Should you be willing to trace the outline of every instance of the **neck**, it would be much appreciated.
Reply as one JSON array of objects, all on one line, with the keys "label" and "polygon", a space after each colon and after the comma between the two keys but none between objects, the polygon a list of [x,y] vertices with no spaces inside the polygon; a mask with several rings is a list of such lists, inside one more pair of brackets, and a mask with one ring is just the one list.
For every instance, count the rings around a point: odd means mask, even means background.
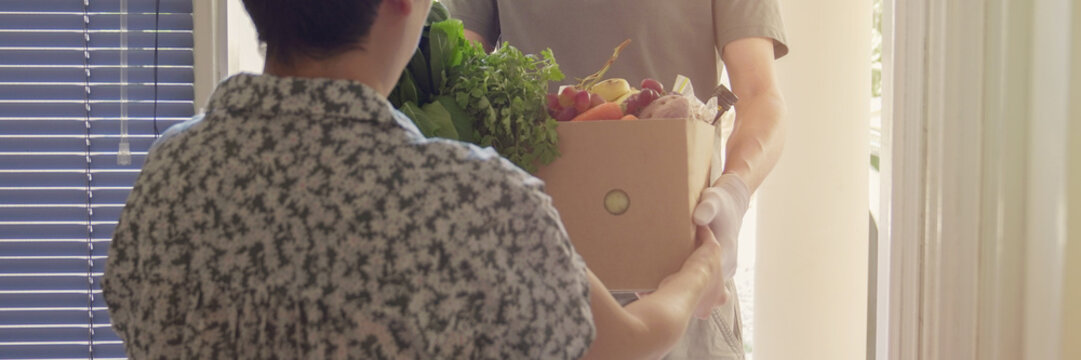
[{"label": "neck", "polygon": [[323,59],[316,59],[305,57],[298,57],[288,64],[268,57],[264,67],[264,73],[277,76],[290,77],[341,79],[358,81],[372,88],[385,97],[387,96],[396,84],[387,80],[387,74],[381,70],[389,67],[376,59],[368,56],[362,50],[352,50],[335,56]]}]

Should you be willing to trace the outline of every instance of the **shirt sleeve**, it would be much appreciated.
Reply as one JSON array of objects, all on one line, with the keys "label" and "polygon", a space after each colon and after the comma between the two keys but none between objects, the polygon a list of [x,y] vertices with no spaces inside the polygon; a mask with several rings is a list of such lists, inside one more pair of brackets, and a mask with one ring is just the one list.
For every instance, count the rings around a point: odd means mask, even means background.
[{"label": "shirt sleeve", "polygon": [[[576,359],[584,355],[594,338],[595,332],[589,300],[589,280],[584,261],[575,251],[549,196],[543,191],[543,182],[521,171],[514,171],[518,176],[511,176],[503,193],[508,205],[501,210],[508,216],[499,216],[500,221],[491,225],[498,232],[502,232],[509,243],[505,248],[509,261],[507,270],[508,280],[502,292],[506,294],[519,294],[505,325],[507,334],[508,345],[525,342],[531,343],[529,353],[517,354],[527,358]],[[549,334],[542,337],[529,336],[519,339],[511,339],[521,334]]]},{"label": "shirt sleeve", "polygon": [[713,0],[714,30],[718,51],[723,51],[724,46],[735,40],[751,37],[763,37],[773,39],[775,58],[781,58],[788,53],[788,46],[780,11],[778,0]]},{"label": "shirt sleeve", "polygon": [[501,33],[500,28],[498,8],[496,0],[440,0],[450,12],[451,17],[459,19],[463,21],[465,29],[473,31],[481,35],[491,44],[495,44]]}]

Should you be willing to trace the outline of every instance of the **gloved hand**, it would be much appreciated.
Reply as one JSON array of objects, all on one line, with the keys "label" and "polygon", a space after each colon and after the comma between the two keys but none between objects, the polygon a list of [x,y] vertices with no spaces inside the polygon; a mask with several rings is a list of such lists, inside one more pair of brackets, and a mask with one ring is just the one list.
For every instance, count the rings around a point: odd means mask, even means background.
[{"label": "gloved hand", "polygon": [[723,252],[722,257],[722,273],[725,280],[733,277],[737,269],[738,239],[739,230],[744,216],[749,206],[750,191],[744,181],[738,176],[734,174],[723,174],[713,185],[702,193],[699,203],[693,213],[693,222],[699,226],[708,226],[711,230],[721,246]]}]

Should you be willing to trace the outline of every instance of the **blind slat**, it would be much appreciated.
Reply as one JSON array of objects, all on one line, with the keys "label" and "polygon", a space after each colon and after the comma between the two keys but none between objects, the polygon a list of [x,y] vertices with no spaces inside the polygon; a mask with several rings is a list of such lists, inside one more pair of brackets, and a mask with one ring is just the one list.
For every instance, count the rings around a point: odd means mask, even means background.
[{"label": "blind slat", "polygon": [[[17,186],[24,187],[78,187],[85,186],[86,176],[81,173],[47,173],[43,174],[21,173],[6,173],[0,172],[0,183],[3,186],[13,187]],[[118,187],[122,186],[131,187],[138,175],[136,172],[98,172],[93,174],[93,186],[106,187]],[[13,193],[2,193],[10,196]],[[4,195],[0,195],[0,199],[4,199]]]},{"label": "blind slat", "polygon": [[[62,0],[0,0],[0,9],[7,11],[42,11],[65,12],[83,12],[82,1]],[[161,12],[166,13],[192,13],[192,0],[161,0]],[[120,0],[94,0],[90,2],[89,11],[94,12],[115,12],[120,10]],[[156,9],[153,1],[128,1],[128,12],[152,12]]]},{"label": "blind slat", "polygon": [[[33,83],[35,84],[0,84],[0,101],[11,100],[43,101],[52,100],[67,100],[81,97],[85,92],[85,85],[70,83],[62,84]],[[155,97],[155,87],[151,85],[142,85],[130,84],[126,86],[119,84],[102,84],[100,85],[90,85],[91,91],[89,96],[90,100],[122,100],[120,88],[127,87],[127,100],[145,100],[152,101]],[[193,84],[160,84],[156,87],[158,100],[187,100],[193,98]]]},{"label": "blind slat", "polygon": [[[5,207],[6,202],[0,204],[0,221],[11,222],[39,220],[45,218],[57,221],[71,222],[76,221],[85,221],[87,217],[87,212],[85,208],[67,207]],[[94,211],[94,217],[101,219],[117,219],[121,211],[121,207],[96,207]],[[123,200],[127,197],[128,191],[94,191],[94,201],[99,203],[101,197],[109,197],[113,200]],[[45,203],[44,199],[40,202],[36,199],[31,199],[36,204]],[[79,203],[69,203],[63,205],[79,205]],[[0,252],[0,257],[8,255]],[[81,193],[82,197],[85,200],[85,193]],[[118,205],[123,203],[113,203]]]},{"label": "blind slat", "polygon": [[[80,169],[85,168],[86,164],[85,156],[81,154],[63,155],[28,155],[10,155],[0,154],[0,169],[25,170],[29,171],[36,170],[63,169]],[[130,165],[118,165],[116,159],[116,155],[91,155],[90,169],[120,169],[139,170],[146,155],[132,154]]]},{"label": "blind slat", "polygon": [[[73,256],[86,256],[87,248],[85,237],[82,239],[68,239],[68,241],[58,241],[23,239],[0,239],[0,253],[4,256],[31,256],[50,257]],[[96,244],[92,256],[103,256],[107,254],[108,240],[104,238],[95,243],[100,243],[100,247]]]},{"label": "blind slat", "polygon": [[[41,225],[4,225],[0,224],[0,239],[17,239],[30,238],[53,239],[57,238],[66,239],[87,238],[87,226],[83,224]],[[116,224],[99,223],[94,226],[94,233],[90,235],[95,238],[111,238]],[[86,254],[86,251],[73,255],[79,255]],[[0,284],[3,284],[3,279],[0,279]]]},{"label": "blind slat", "polygon": [[[15,294],[0,294],[0,318],[5,313],[10,312],[3,309],[21,308],[26,309],[37,309],[29,311],[47,312],[49,308],[62,308],[66,309],[76,307],[82,307],[85,314],[85,308],[88,303],[88,295],[85,293],[37,293]],[[94,307],[102,308],[108,306],[100,292],[94,292]],[[83,321],[80,325],[84,326],[84,332],[88,322]],[[3,331],[6,326],[0,325],[0,331]],[[85,284],[80,290],[86,290]],[[5,338],[0,334],[0,339]]]},{"label": "blind slat", "polygon": [[[64,67],[66,68],[46,67],[28,67],[22,66],[0,67],[0,83],[13,82],[80,82],[85,81],[85,71],[81,65],[77,66]],[[158,81],[164,83],[179,83],[184,82],[191,83],[194,79],[193,69],[189,67],[159,67],[158,72]],[[120,81],[121,74],[120,67],[101,67],[92,69],[90,79],[91,83],[114,83]],[[129,83],[152,83],[154,79],[154,68],[149,65],[143,67],[129,67],[127,71],[127,78]]]},{"label": "blind slat", "polygon": [[[81,84],[70,83],[52,84],[45,83],[7,84],[0,83],[0,101],[11,100],[43,101],[48,100],[67,100],[81,97],[85,92],[85,86]],[[127,87],[127,100],[147,100],[152,101],[155,97],[155,85],[130,84],[126,86],[119,84],[110,84],[90,85],[91,91],[89,96],[90,100],[122,100],[121,94],[122,88]],[[158,99],[163,101],[174,100],[190,100],[193,95],[193,85],[189,83],[169,83],[165,84],[159,84],[156,88]]]},{"label": "blind slat", "polygon": [[[0,120],[0,134],[25,136],[26,135],[82,135],[86,132],[83,120],[72,117],[63,120],[41,119],[36,119]],[[109,119],[103,120],[91,120],[90,135],[119,135],[120,127],[119,116],[113,116]],[[153,134],[154,123],[153,118],[134,113],[128,121],[129,134]],[[158,130],[163,133],[168,127],[187,120],[188,118],[182,116],[176,116],[159,118],[157,122]],[[181,115],[185,112],[191,112],[190,105],[166,106],[175,104],[159,104],[160,112],[168,112]]]},{"label": "blind slat", "polygon": [[[0,30],[60,30],[83,31],[84,25],[83,14],[79,13],[48,13],[0,13]],[[158,20],[160,30],[192,30],[192,15],[184,13],[163,13]],[[103,13],[95,14],[91,13],[89,26],[90,30],[110,30],[119,31],[122,15]],[[133,14],[128,17],[127,29],[131,31],[148,30],[155,30],[155,15],[151,13]]]},{"label": "blind slat", "polygon": [[[6,291],[50,291],[75,290],[83,290],[87,289],[87,280],[85,275],[79,277],[77,273],[70,276],[0,276],[0,287]],[[0,319],[0,325],[20,324],[15,319],[20,316],[21,312],[5,312]],[[40,322],[36,321],[25,321],[20,323],[56,323],[58,321],[42,318]],[[34,319],[34,316],[27,315],[18,319]],[[100,283],[100,276],[94,276],[95,283]],[[74,313],[74,311],[58,312],[59,313]]]},{"label": "blind slat", "polygon": [[[87,148],[83,137],[42,137],[8,138],[0,135],[0,153],[9,152],[44,152],[48,151],[73,152],[83,151]],[[103,137],[91,138],[90,152],[108,152],[117,150],[121,139],[118,135],[106,135],[110,137]],[[132,151],[147,151],[155,139],[144,134],[134,138],[129,136],[128,140]]]},{"label": "blind slat", "polygon": [[0,353],[4,354],[4,357],[10,359],[84,359],[88,358],[87,345],[55,344],[47,344],[43,345],[18,345],[8,346],[0,345]]},{"label": "blind slat", "polygon": [[[24,273],[38,274],[59,273],[86,274],[87,268],[87,260],[69,259],[48,259],[44,260],[30,259],[6,259],[0,263],[0,276],[11,274]],[[94,271],[99,273],[104,271],[104,266],[95,263]],[[81,289],[86,288],[85,283]]]},{"label": "blind slat", "polygon": [[[5,221],[30,221],[30,219],[37,219],[44,215],[55,214],[50,217],[59,221],[71,221],[71,219],[78,219],[76,212],[61,206],[40,206],[40,208],[4,208],[4,205],[59,204],[85,204],[86,190],[65,189],[63,190],[0,190],[0,220]],[[129,189],[111,189],[107,190],[94,190],[94,197],[92,201],[96,204],[122,204],[128,196]],[[109,208],[94,208],[94,214],[113,214]],[[85,217],[86,209],[79,208],[78,213]]]},{"label": "blind slat", "polygon": [[[27,134],[23,129],[34,124],[24,124],[10,123],[12,118],[51,118],[60,117],[70,119],[85,117],[85,109],[83,104],[79,103],[6,103],[0,102],[0,134]],[[158,106],[158,118],[190,118],[194,110],[192,102],[160,102]],[[92,103],[91,118],[110,117],[117,119],[114,124],[119,124],[120,104],[114,103]],[[151,119],[153,115],[153,104],[149,102],[129,103],[128,117],[133,118],[142,118]],[[68,122],[64,126],[69,127],[74,124]],[[41,120],[32,120],[29,122],[35,122]],[[119,132],[118,125],[115,130]],[[109,126],[108,121],[104,125]],[[76,129],[81,130],[76,125]]]},{"label": "blind slat", "polygon": [[[84,35],[80,32],[28,31],[0,31],[0,48],[7,47],[75,47],[82,48],[84,44]],[[192,33],[184,31],[159,32],[157,38],[158,47],[172,48],[185,47],[190,49],[193,45],[193,38]],[[93,48],[100,47],[121,47],[122,32],[102,32],[91,35],[89,46]],[[132,31],[127,34],[128,48],[153,48],[155,43],[155,31]]]},{"label": "blind slat", "polygon": [[[53,50],[33,50],[17,48],[5,48],[0,50],[0,65],[17,65],[40,64],[63,65],[82,65],[85,59],[83,49],[72,49],[60,48]],[[163,48],[158,50],[158,65],[190,65],[193,61],[193,50],[184,48]],[[89,61],[90,65],[117,65],[121,63],[123,51],[110,48],[90,49],[91,55]],[[154,64],[154,49],[149,49],[128,50],[127,58],[129,66],[137,66]]]},{"label": "blind slat", "polygon": [[[87,324],[83,323],[81,328],[75,327],[54,327],[32,328],[10,329],[0,328],[0,342],[20,342],[43,343],[54,341],[72,342],[79,341],[86,341],[88,336]],[[120,339],[115,333],[103,327],[95,327],[95,341],[119,341]]]}]

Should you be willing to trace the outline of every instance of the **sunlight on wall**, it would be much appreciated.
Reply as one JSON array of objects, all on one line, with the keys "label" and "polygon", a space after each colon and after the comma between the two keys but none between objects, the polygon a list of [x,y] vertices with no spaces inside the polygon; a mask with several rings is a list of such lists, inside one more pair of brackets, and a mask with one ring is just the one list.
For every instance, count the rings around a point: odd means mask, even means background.
[{"label": "sunlight on wall", "polygon": [[239,72],[262,73],[264,58],[260,50],[255,29],[245,9],[241,0],[228,0],[228,7],[227,11],[228,17],[228,76]]}]

